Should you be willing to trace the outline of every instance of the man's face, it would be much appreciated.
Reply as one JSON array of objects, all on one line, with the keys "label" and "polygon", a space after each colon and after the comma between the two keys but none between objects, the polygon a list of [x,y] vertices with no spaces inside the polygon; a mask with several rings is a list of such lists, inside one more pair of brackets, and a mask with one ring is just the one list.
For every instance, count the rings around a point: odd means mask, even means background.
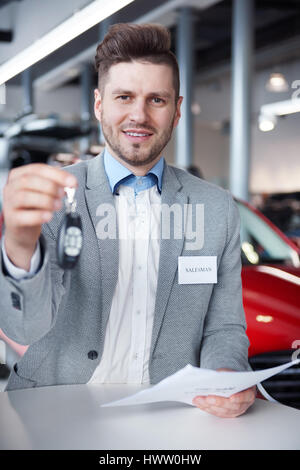
[{"label": "man's face", "polygon": [[142,169],[151,168],[161,156],[162,151],[170,139],[173,129],[178,123],[180,115],[181,96],[176,106],[175,101],[175,91],[173,86],[172,69],[167,65],[160,65],[143,62],[134,61],[129,63],[125,62],[114,65],[110,68],[102,93],[96,88],[95,93],[95,114],[101,123],[102,129],[108,148],[112,155],[128,166]]}]

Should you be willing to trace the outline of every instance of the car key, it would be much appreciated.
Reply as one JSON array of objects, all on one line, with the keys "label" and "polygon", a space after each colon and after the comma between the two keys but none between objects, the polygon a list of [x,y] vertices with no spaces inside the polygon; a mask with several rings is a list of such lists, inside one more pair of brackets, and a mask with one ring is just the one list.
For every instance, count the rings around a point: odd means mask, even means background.
[{"label": "car key", "polygon": [[64,188],[67,195],[65,201],[66,212],[59,227],[57,243],[57,260],[60,267],[64,269],[73,269],[77,262],[81,251],[83,238],[81,218],[76,211],[76,207],[77,203],[75,197],[75,188],[68,188]]}]

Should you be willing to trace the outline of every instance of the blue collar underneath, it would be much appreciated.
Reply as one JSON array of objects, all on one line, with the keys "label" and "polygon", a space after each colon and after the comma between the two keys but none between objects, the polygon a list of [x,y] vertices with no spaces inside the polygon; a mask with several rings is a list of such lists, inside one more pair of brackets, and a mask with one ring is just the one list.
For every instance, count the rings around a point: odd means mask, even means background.
[{"label": "blue collar underneath", "polygon": [[139,192],[149,188],[156,184],[159,192],[161,194],[163,172],[164,168],[164,160],[163,156],[149,171],[145,176],[136,176],[130,172],[130,170],[123,165],[110,154],[105,147],[104,156],[104,166],[109,182],[112,193],[116,195],[118,186],[122,184],[133,187],[136,195]]}]

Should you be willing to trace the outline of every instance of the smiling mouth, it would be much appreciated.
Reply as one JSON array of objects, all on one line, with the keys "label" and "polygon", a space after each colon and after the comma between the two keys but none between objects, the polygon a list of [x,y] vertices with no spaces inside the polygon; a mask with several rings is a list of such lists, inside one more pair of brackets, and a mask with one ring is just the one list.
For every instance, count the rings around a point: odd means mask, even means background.
[{"label": "smiling mouth", "polygon": [[135,137],[148,137],[154,134],[151,133],[141,132],[126,131],[123,131],[124,134],[128,136]]},{"label": "smiling mouth", "polygon": [[153,134],[154,133],[142,131],[122,131],[125,136],[127,139],[127,140],[137,144],[141,143],[145,143],[150,140]]}]

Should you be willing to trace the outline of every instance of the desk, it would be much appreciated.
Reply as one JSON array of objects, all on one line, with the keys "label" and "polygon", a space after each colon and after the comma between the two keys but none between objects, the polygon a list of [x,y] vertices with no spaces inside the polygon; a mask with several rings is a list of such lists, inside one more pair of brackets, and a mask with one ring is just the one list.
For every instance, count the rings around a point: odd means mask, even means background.
[{"label": "desk", "polygon": [[142,386],[122,385],[95,385],[89,384],[46,387],[0,393],[0,449],[137,449],[183,449],[198,449],[202,450],[219,449],[300,449],[300,411],[292,408],[258,399],[247,413],[237,418],[224,419],[215,417],[186,404],[170,402],[124,407],[100,408],[101,404],[127,396],[143,388]]}]

